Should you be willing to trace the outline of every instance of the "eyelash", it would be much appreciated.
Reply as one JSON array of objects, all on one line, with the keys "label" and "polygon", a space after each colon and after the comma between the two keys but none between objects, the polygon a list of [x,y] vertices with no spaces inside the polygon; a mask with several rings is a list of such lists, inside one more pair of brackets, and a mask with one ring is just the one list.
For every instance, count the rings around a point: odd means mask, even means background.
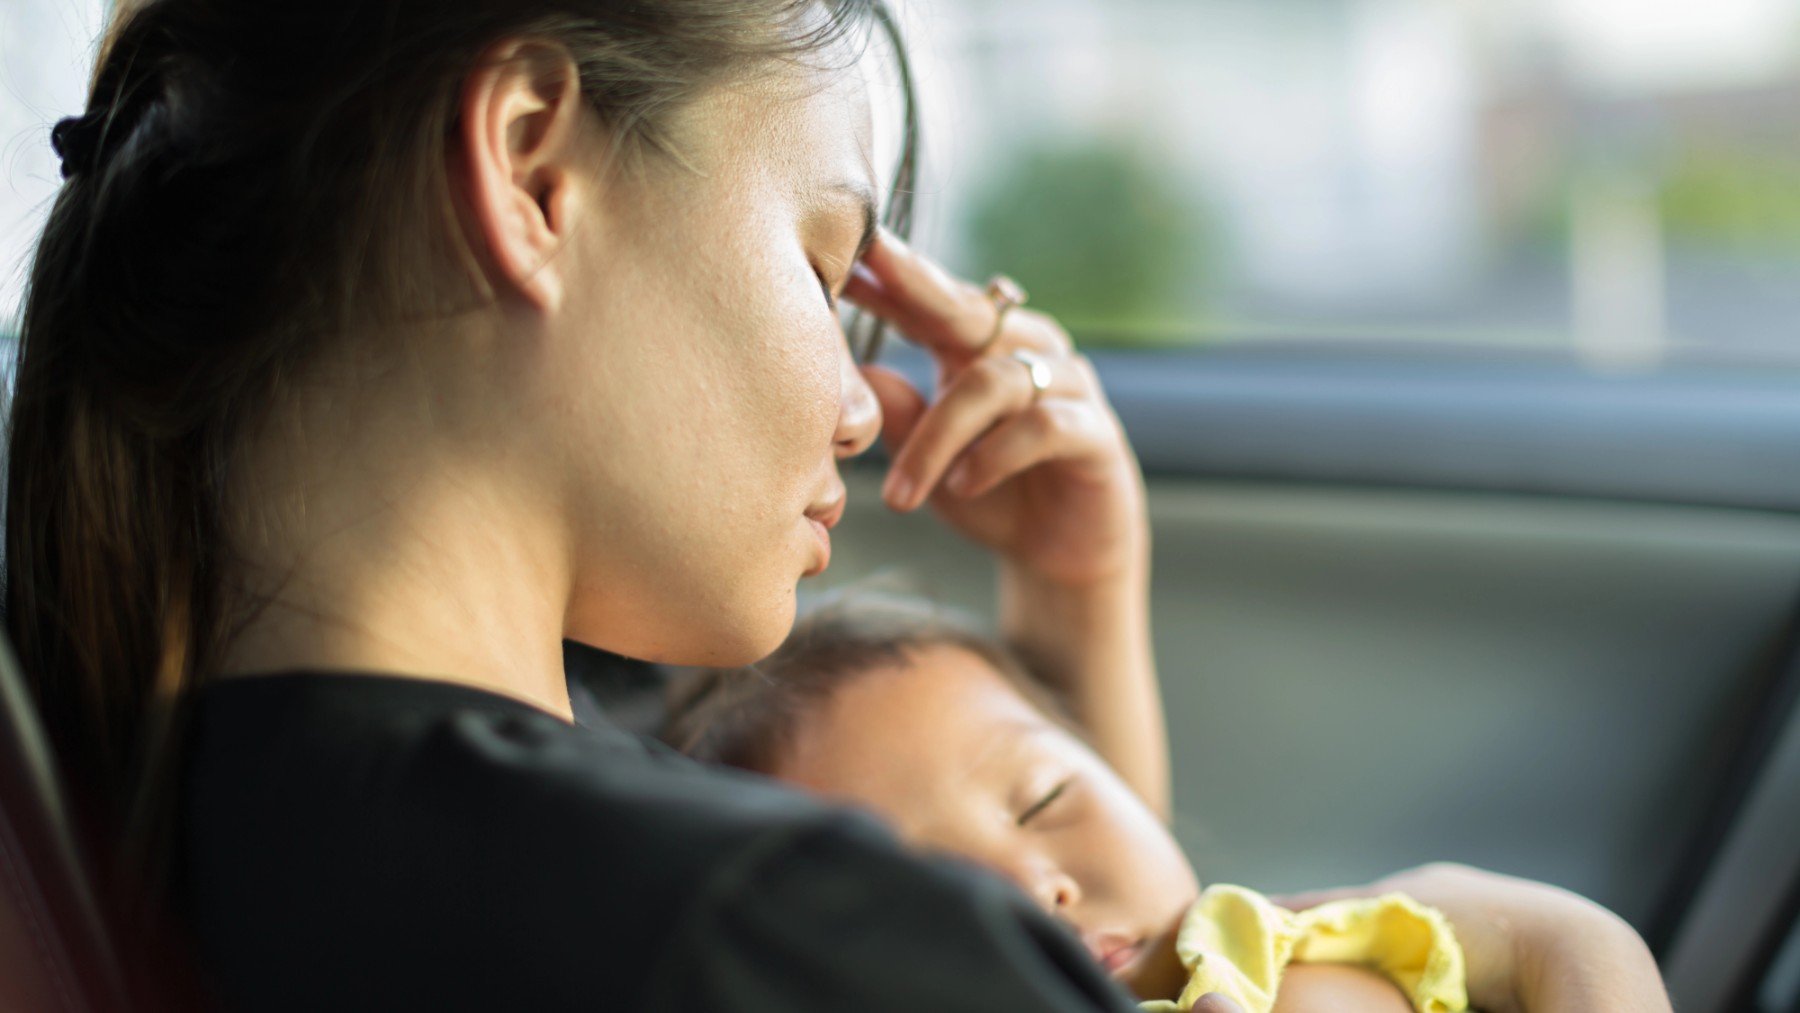
[{"label": "eyelash", "polygon": [[1063,795],[1072,784],[1074,778],[1070,777],[1063,780],[1048,791],[1045,795],[1019,815],[1017,819],[1017,825],[1023,827],[1031,820],[1042,813]]},{"label": "eyelash", "polygon": [[818,281],[828,307],[834,312],[838,309],[837,301],[831,290],[830,286],[823,274],[815,269],[815,276]]}]

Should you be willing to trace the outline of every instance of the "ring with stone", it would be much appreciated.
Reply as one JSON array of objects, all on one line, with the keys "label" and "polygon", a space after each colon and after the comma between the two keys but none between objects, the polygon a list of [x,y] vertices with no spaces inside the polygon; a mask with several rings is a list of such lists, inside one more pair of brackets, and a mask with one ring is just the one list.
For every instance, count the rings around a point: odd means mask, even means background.
[{"label": "ring with stone", "polygon": [[1024,304],[1028,298],[1027,293],[1016,281],[1004,275],[995,275],[988,281],[985,291],[996,310],[995,320],[989,335],[976,350],[976,354],[983,354],[991,348],[1001,335],[1007,314],[1014,308]]}]

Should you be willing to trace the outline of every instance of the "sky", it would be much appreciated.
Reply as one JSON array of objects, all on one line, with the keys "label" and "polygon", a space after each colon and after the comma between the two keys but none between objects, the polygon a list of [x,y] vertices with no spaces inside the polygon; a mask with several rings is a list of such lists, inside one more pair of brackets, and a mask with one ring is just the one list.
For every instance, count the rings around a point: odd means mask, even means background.
[{"label": "sky", "polygon": [[1800,4],[1790,0],[1533,0],[1519,5],[1524,15],[1549,26],[1575,65],[1585,68],[1593,84],[1625,90],[1683,87],[1703,89],[1767,75],[1790,66],[1800,33]]}]

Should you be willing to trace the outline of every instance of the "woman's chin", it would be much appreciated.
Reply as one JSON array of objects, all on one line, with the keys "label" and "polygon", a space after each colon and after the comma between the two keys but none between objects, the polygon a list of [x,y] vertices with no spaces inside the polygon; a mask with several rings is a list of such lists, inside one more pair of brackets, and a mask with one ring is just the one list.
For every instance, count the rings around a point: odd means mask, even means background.
[{"label": "woman's chin", "polygon": [[791,608],[781,623],[758,623],[756,628],[737,631],[737,635],[728,639],[719,636],[720,631],[708,631],[714,634],[707,643],[693,643],[672,649],[662,657],[643,659],[668,665],[686,667],[735,668],[752,664],[766,658],[781,646],[792,626],[794,616]]},{"label": "woman's chin", "polygon": [[790,632],[796,616],[796,595],[793,581],[755,595],[738,593],[732,601],[762,601],[763,607],[756,610],[691,610],[678,625],[642,623],[594,622],[589,628],[569,631],[564,635],[590,646],[643,661],[672,666],[734,668],[760,661],[780,647]]},{"label": "woman's chin", "polygon": [[736,615],[731,624],[719,623],[712,628],[704,646],[706,658],[702,660],[675,662],[684,665],[725,668],[748,665],[766,658],[777,650],[787,638],[793,626],[797,611],[795,587],[791,583],[767,596],[768,607],[751,614]]}]

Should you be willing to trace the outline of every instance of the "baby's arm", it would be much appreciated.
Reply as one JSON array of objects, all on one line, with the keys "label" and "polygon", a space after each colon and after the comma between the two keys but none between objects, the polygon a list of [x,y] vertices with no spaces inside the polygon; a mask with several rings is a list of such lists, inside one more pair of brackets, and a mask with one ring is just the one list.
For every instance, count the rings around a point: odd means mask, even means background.
[{"label": "baby's arm", "polygon": [[1099,754],[1156,814],[1166,820],[1170,812],[1169,756],[1161,697],[1151,644],[1147,564],[1102,585],[1079,590],[1051,585],[1002,565],[1001,616],[1007,639],[1027,659],[1033,670],[1061,696]]},{"label": "baby's arm", "polygon": [[1273,1007],[1273,1013],[1337,1013],[1345,1010],[1366,1011],[1370,1013],[1411,1013],[1413,1007],[1398,987],[1375,971],[1353,965],[1337,964],[1294,964],[1285,969]]},{"label": "baby's arm", "polygon": [[1104,501],[1105,510],[1087,502],[1084,514],[1095,518],[1081,527],[1095,537],[1094,555],[1112,562],[1095,570],[1091,580],[1075,582],[1054,580],[1022,559],[1002,554],[1000,570],[1000,620],[1006,638],[1063,699],[1099,754],[1159,817],[1169,820],[1171,810],[1168,738],[1153,649],[1150,619],[1150,526],[1145,487],[1134,452],[1091,367],[1077,359],[1089,386],[1084,396],[1095,431],[1081,481],[1072,483],[1083,495],[1048,501],[1052,509],[1075,507],[1080,500]]}]

